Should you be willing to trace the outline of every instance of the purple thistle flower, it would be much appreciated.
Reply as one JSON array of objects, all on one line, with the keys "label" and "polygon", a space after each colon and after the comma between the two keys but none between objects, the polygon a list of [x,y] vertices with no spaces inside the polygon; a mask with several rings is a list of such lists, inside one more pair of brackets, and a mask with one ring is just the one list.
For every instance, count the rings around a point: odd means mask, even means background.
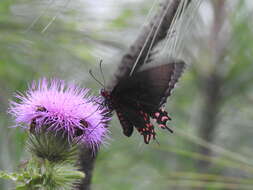
[{"label": "purple thistle flower", "polygon": [[49,81],[45,79],[41,79],[38,83],[33,82],[25,94],[18,93],[16,97],[20,100],[19,103],[12,101],[10,103],[9,113],[15,117],[16,125],[14,126],[21,126],[27,128],[34,128],[35,132],[38,132],[44,129],[52,131],[57,134],[59,132],[67,134],[69,140],[77,140],[82,143],[95,150],[97,149],[107,136],[108,130],[106,126],[109,119],[106,115],[105,109],[100,106],[101,99],[98,97],[92,97],[88,95],[89,89],[81,89],[80,87],[73,85],[68,85],[63,81],[57,79],[53,79]]}]

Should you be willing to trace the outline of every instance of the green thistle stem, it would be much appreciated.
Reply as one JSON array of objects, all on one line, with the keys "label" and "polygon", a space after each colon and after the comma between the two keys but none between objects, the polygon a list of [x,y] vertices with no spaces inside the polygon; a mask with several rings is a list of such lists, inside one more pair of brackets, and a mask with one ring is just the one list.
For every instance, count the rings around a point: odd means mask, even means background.
[{"label": "green thistle stem", "polygon": [[42,132],[35,134],[30,134],[27,143],[27,150],[32,154],[32,158],[23,164],[22,163],[22,167],[18,173],[12,173],[8,174],[4,172],[0,172],[0,178],[8,179],[14,181],[17,185],[15,190],[67,190],[74,189],[80,181],[82,179],[86,176],[84,173],[79,171],[79,169],[76,165],[78,158],[78,145],[75,143],[69,142],[67,138],[63,135],[56,135],[49,132]]}]

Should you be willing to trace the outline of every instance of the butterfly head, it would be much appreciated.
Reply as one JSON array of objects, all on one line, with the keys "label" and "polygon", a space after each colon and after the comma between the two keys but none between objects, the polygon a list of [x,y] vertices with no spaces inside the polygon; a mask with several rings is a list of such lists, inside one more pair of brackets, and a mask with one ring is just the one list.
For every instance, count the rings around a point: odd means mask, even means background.
[{"label": "butterfly head", "polygon": [[110,93],[104,88],[103,87],[100,91],[101,97],[102,95],[105,99],[110,98]]}]

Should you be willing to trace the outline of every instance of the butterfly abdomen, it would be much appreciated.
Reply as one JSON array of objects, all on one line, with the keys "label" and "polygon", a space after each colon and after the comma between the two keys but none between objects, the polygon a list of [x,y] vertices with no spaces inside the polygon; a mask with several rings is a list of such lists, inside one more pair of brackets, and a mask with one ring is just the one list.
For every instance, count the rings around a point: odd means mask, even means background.
[{"label": "butterfly abdomen", "polygon": [[131,121],[125,116],[119,107],[117,107],[116,112],[122,127],[124,135],[127,135],[125,136],[130,137],[132,135],[133,131],[133,125]]}]

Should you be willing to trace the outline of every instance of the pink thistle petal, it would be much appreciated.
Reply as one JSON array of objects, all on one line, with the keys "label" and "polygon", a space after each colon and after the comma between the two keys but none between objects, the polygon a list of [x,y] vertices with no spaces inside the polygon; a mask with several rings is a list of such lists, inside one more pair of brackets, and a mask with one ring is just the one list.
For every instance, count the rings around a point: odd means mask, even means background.
[{"label": "pink thistle petal", "polygon": [[[10,102],[10,106],[9,113],[15,117],[16,126],[21,126],[25,127],[30,126],[34,120],[36,124],[35,130],[38,131],[47,125],[47,129],[53,131],[57,132],[61,131],[68,135],[69,140],[75,140],[75,139],[91,148],[96,149],[103,143],[108,134],[108,130],[106,126],[107,123],[110,118],[106,117],[105,110],[98,104],[102,100],[98,97],[90,97],[88,89],[83,89],[73,84],[67,85],[63,80],[53,79],[49,81],[44,78],[37,82],[33,82],[25,94],[18,93],[16,97],[19,101],[18,103],[13,101]],[[85,126],[80,122],[85,120]]]}]

